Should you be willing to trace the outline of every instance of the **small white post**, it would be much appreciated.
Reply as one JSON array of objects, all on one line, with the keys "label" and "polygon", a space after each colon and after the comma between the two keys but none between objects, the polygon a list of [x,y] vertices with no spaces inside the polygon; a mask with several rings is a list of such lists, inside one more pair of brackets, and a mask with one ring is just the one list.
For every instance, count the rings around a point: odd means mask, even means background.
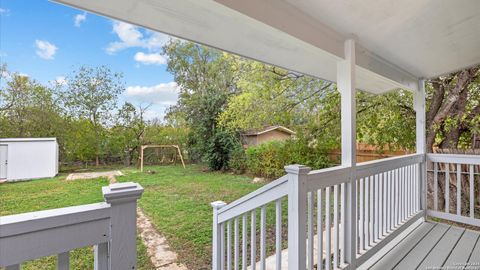
[{"label": "small white post", "polygon": [[136,215],[137,199],[139,199],[144,190],[139,184],[130,182],[125,183],[116,183],[102,188],[102,190],[105,201],[111,205],[111,232],[109,265],[108,269],[129,270],[136,269]]},{"label": "small white post", "polygon": [[288,269],[306,269],[306,236],[307,228],[306,224],[307,210],[307,174],[310,172],[311,168],[301,165],[290,165],[285,167],[288,177],[289,194],[288,199]]},{"label": "small white post", "polygon": [[[212,242],[212,270],[218,270],[222,269],[222,256],[224,256],[221,251],[221,241],[223,236],[221,228],[221,224],[218,223],[218,213],[219,209],[220,209],[226,205],[226,203],[222,201],[216,201],[211,203],[213,210],[213,219]],[[245,231],[245,228],[242,229]]]},{"label": "small white post", "polygon": [[426,216],[427,201],[426,196],[427,189],[426,180],[426,144],[425,105],[425,80],[421,79],[423,80],[419,80],[419,89],[413,94],[414,100],[414,109],[416,113],[416,153],[425,155],[424,156],[422,161],[419,165],[418,171],[419,183],[418,182],[420,194],[418,194],[420,202],[420,209],[424,211],[424,215]]},{"label": "small white post", "polygon": [[344,216],[342,227],[344,237],[342,244],[345,250],[341,250],[345,261],[340,263],[348,263],[351,270],[356,269],[357,224],[356,211],[356,123],[356,99],[355,76],[356,61],[355,54],[355,41],[351,39],[345,41],[344,48],[344,54],[345,60],[338,63],[337,68],[337,88],[341,94],[341,136],[342,166],[351,167],[350,176],[350,181],[344,185],[347,187],[342,189],[342,207],[341,211]]}]

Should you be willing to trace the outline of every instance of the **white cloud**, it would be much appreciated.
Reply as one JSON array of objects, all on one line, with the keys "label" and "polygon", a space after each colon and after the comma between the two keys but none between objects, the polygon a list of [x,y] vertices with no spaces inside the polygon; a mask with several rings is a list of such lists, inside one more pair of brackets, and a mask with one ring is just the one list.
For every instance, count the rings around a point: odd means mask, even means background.
[{"label": "white cloud", "polygon": [[155,104],[168,106],[175,104],[178,98],[178,85],[174,82],[167,83],[163,83],[153,86],[128,86],[124,94],[128,97],[135,97],[138,101],[147,102]]},{"label": "white cloud", "polygon": [[53,59],[55,54],[58,49],[55,45],[47,41],[41,40],[36,40],[35,42],[36,50],[36,54],[40,57],[44,59],[49,60]]},{"label": "white cloud", "polygon": [[141,52],[137,52],[134,57],[134,60],[143,64],[147,65],[156,64],[154,65],[159,65],[166,64],[167,60],[166,57],[159,53],[152,53],[148,54]]},{"label": "white cloud", "polygon": [[66,85],[67,81],[65,77],[63,76],[57,76],[54,81],[56,84],[61,85]]},{"label": "white cloud", "polygon": [[9,9],[1,8],[0,9],[0,15],[9,15],[10,11]]},{"label": "white cloud", "polygon": [[86,12],[82,14],[77,14],[74,18],[74,24],[76,27],[80,27],[82,23],[86,20],[86,16],[87,16]]},{"label": "white cloud", "polygon": [[167,35],[155,32],[148,30],[142,32],[139,28],[133,25],[126,23],[118,21],[113,21],[113,31],[117,36],[119,40],[108,44],[106,51],[109,54],[114,54],[121,50],[134,47],[138,47],[147,49],[150,51],[159,51],[163,45],[167,42],[169,37]]}]

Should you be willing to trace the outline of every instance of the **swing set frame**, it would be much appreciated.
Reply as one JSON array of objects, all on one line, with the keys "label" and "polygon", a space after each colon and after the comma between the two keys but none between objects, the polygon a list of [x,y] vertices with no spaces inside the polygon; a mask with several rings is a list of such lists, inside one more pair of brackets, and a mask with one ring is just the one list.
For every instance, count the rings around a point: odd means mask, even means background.
[{"label": "swing set frame", "polygon": [[184,169],[186,169],[185,163],[182,155],[181,152],[179,145],[143,145],[141,146],[140,157],[140,166],[141,172],[143,172],[144,164],[144,150],[148,148],[174,148],[176,149],[182,163]]}]

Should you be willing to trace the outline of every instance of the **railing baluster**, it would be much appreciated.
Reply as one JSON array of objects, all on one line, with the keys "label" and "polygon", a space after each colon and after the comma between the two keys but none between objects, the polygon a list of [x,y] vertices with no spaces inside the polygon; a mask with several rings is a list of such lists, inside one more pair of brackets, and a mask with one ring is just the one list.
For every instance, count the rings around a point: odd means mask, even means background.
[{"label": "railing baluster", "polygon": [[399,201],[400,199],[399,206],[399,222],[402,223],[403,223],[405,219],[404,212],[405,193],[404,190],[404,167],[400,167],[398,171],[399,177]]},{"label": "railing baluster", "polygon": [[281,199],[276,200],[276,270],[281,270],[282,268],[281,262],[282,258],[281,259],[282,253],[282,210]]},{"label": "railing baluster", "polygon": [[457,173],[456,172],[457,180],[457,201],[456,203],[457,215],[461,215],[462,214],[461,211],[461,164],[457,163],[456,167]]},{"label": "railing baluster", "polygon": [[395,227],[397,227],[399,223],[399,218],[398,220],[399,212],[399,176],[398,169],[396,169],[393,171],[394,177],[394,206],[395,204],[394,211],[394,221]]},{"label": "railing baluster", "polygon": [[94,270],[107,270],[108,268],[108,243],[100,243],[102,244],[95,245],[94,248]]},{"label": "railing baluster", "polygon": [[308,191],[307,196],[307,219],[308,217],[307,224],[308,235],[307,246],[308,244],[307,251],[307,261],[308,259],[307,268],[310,270],[312,270],[314,265],[314,261],[313,254],[314,249],[313,247],[314,243],[313,238],[314,240],[313,223],[313,193]]},{"label": "railing baluster", "polygon": [[434,199],[433,197],[434,210],[437,211],[438,211],[438,164],[439,163],[435,162],[432,164],[434,165],[433,186],[433,193]]},{"label": "railing baluster", "polygon": [[325,202],[325,217],[326,237],[326,255],[325,262],[326,270],[330,270],[331,268],[331,230],[330,205],[331,207],[330,198],[330,187],[326,187]]},{"label": "railing baluster", "polygon": [[248,230],[247,225],[247,214],[244,214],[242,218],[242,269],[245,270],[247,269],[247,243],[248,239],[247,238],[248,233],[247,230]]},{"label": "railing baluster", "polygon": [[317,270],[322,270],[323,268],[323,215],[323,199],[322,197],[323,189],[319,189],[317,192]]},{"label": "railing baluster", "polygon": [[339,218],[338,211],[338,201],[339,189],[339,185],[335,185],[334,188],[334,203],[333,201],[334,209],[334,220],[333,218],[334,224],[333,229],[334,229],[333,233],[334,237],[334,250],[333,269],[337,269],[338,267],[338,263],[339,255],[338,257],[339,245],[339,227],[338,216]]},{"label": "railing baluster", "polygon": [[380,236],[379,235],[379,183],[378,174],[375,174],[374,177],[374,186],[375,206],[375,214],[374,221],[375,219],[374,226],[374,236],[375,234],[374,241],[377,242],[378,242]]},{"label": "railing baluster", "polygon": [[475,197],[474,194],[474,167],[475,166],[471,165],[469,167],[469,184],[470,198],[469,196],[470,202],[470,217],[473,218],[475,217],[474,212]]},{"label": "railing baluster", "polygon": [[232,263],[231,260],[231,252],[232,254],[231,245],[231,220],[227,221],[227,270],[231,270]]},{"label": "railing baluster", "polygon": [[239,221],[237,216],[234,221],[234,269],[237,270],[239,269]]},{"label": "railing baluster", "polygon": [[359,181],[359,227],[358,229],[360,248],[359,252],[363,250],[365,250],[364,239],[364,204],[363,206],[364,200],[364,194],[365,196],[364,190],[363,179],[362,177]]},{"label": "railing baluster", "polygon": [[386,172],[387,194],[387,234],[391,231],[391,219],[392,213],[391,208],[391,197],[392,199],[391,192],[391,171]]},{"label": "railing baluster", "polygon": [[221,249],[220,247],[221,252],[220,256],[221,258],[221,262],[220,269],[225,269],[225,223],[221,223],[220,228],[221,236],[220,243]]},{"label": "railing baluster", "polygon": [[373,207],[373,199],[374,195],[373,191],[374,185],[373,180],[373,176],[369,176],[371,177],[368,177],[368,181],[370,188],[370,198],[369,196],[370,202],[369,204],[370,208],[370,215],[368,226],[368,231],[370,246],[373,246],[374,241],[373,228],[373,223],[377,222],[376,221],[374,217],[375,217],[375,210]]},{"label": "railing baluster", "polygon": [[444,191],[445,197],[445,212],[448,213],[450,212],[449,208],[450,208],[449,200],[450,196],[450,180],[449,165],[447,162],[445,165],[445,193]]},{"label": "railing baluster", "polygon": [[69,270],[70,268],[70,263],[69,252],[67,251],[68,252],[60,253],[57,256],[57,270]]},{"label": "railing baluster", "polygon": [[347,185],[343,182],[340,186],[341,190],[340,194],[341,197],[340,204],[341,202],[340,219],[341,228],[340,233],[340,265],[342,265],[346,262],[345,257],[345,251],[346,247],[345,242],[345,228],[347,228],[347,226],[345,218],[345,211],[347,211],[346,199],[347,193],[347,189],[346,191]]},{"label": "railing baluster", "polygon": [[251,211],[251,270],[255,270],[256,268],[256,209],[255,209]]},{"label": "railing baluster", "polygon": [[261,217],[260,226],[261,230],[260,233],[260,237],[261,241],[260,242],[260,246],[261,250],[260,257],[261,262],[260,267],[261,270],[266,270],[266,251],[267,247],[266,238],[266,205],[265,205],[261,207]]},{"label": "railing baluster", "polygon": [[369,232],[369,226],[370,214],[369,209],[370,211],[369,205],[369,201],[370,195],[369,190],[369,177],[365,177],[363,181],[365,186],[364,191],[365,192],[364,199],[365,208],[364,213],[364,238],[365,250],[367,250],[368,249],[370,245],[369,241],[370,237]]},{"label": "railing baluster", "polygon": [[384,193],[383,173],[381,173],[378,175],[379,181],[379,206],[379,237],[383,237],[384,233],[385,233],[384,224],[384,203],[385,205],[384,195],[385,191]]}]

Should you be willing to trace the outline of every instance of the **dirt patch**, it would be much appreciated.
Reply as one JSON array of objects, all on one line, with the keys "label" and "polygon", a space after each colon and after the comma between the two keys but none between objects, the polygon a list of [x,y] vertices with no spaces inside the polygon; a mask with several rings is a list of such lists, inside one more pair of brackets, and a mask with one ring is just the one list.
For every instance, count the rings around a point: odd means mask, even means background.
[{"label": "dirt patch", "polygon": [[121,171],[117,170],[113,171],[97,172],[75,173],[72,173],[67,176],[66,180],[69,181],[81,179],[90,179],[103,177],[107,178],[110,182],[111,183],[115,183],[116,181],[115,176],[122,176],[123,174]]}]

